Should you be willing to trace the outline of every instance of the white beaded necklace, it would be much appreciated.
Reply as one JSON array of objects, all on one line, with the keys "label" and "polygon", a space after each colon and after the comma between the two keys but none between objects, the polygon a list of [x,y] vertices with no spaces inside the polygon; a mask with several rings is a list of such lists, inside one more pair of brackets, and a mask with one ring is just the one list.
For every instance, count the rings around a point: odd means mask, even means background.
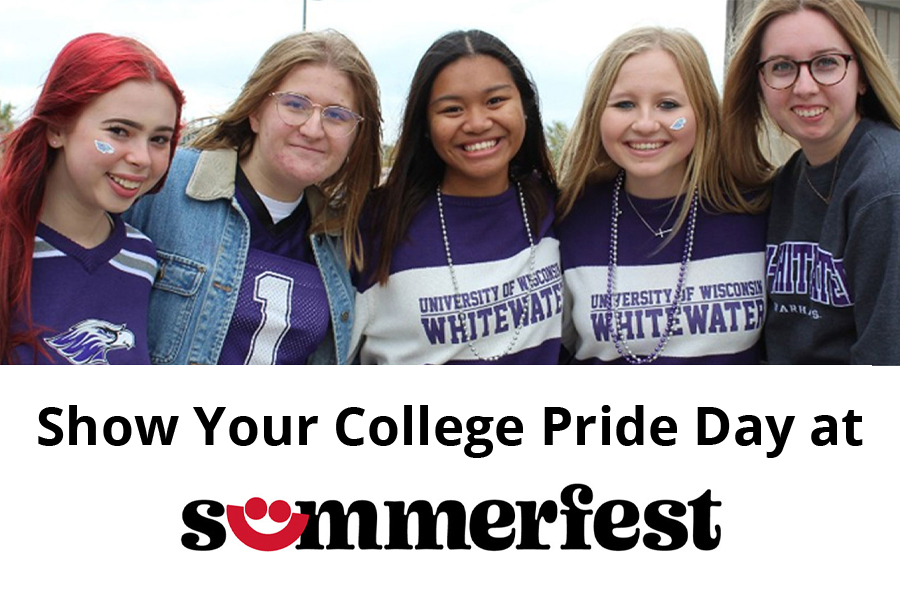
[{"label": "white beaded necklace", "polygon": [[[521,184],[517,182],[517,189],[530,249],[529,266],[526,295],[522,316],[507,347],[500,355],[484,356],[479,353],[472,339],[464,312],[460,309],[457,316],[459,322],[463,328],[469,350],[477,359],[489,362],[495,362],[509,354],[515,346],[526,321],[528,317],[535,269],[536,250],[531,230],[529,225],[527,212]],[[437,186],[436,195],[442,235],[454,292],[454,298],[460,298],[459,285],[452,258],[443,207],[441,185]]]},{"label": "white beaded necklace", "polygon": [[661,355],[667,344],[671,335],[676,317],[680,309],[681,299],[687,267],[692,253],[697,211],[700,197],[696,188],[693,192],[683,255],[673,299],[667,310],[667,320],[664,332],[653,352],[649,356],[641,357],[634,354],[628,346],[620,329],[617,308],[618,303],[615,298],[618,243],[619,196],[624,182],[625,174],[624,170],[618,173],[614,186],[610,236],[609,259],[607,289],[611,314],[612,335],[618,354],[631,364],[648,364],[653,362]]}]

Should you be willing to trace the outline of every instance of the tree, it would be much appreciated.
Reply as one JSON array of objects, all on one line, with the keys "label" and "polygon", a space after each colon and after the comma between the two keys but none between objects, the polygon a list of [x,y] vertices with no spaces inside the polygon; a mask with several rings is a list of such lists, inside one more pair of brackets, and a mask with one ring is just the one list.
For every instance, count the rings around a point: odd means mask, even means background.
[{"label": "tree", "polygon": [[383,143],[381,148],[382,152],[382,167],[381,171],[380,184],[384,183],[393,165],[394,157],[395,144],[391,143]]},{"label": "tree", "polygon": [[393,155],[395,147],[395,144],[391,143],[383,143],[381,148],[382,152],[382,166],[385,168],[389,168],[393,165],[394,157]]},{"label": "tree", "polygon": [[569,132],[568,126],[564,123],[560,121],[554,121],[545,127],[545,135],[550,152],[551,158],[554,164],[558,166],[564,144]]},{"label": "tree", "polygon": [[12,104],[0,102],[0,135],[10,132],[14,127],[12,115],[15,108]]},{"label": "tree", "polygon": [[2,164],[5,151],[5,144],[3,140],[7,133],[11,132],[15,126],[12,117],[14,106],[9,103],[4,103],[0,102],[0,164]]}]

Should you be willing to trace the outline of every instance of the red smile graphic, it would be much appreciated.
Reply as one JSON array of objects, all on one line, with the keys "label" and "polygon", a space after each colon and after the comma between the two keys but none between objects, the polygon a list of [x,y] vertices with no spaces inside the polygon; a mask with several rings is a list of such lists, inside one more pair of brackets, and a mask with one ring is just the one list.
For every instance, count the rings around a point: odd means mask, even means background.
[{"label": "red smile graphic", "polygon": [[[240,541],[251,548],[262,551],[274,551],[283,549],[295,542],[300,536],[306,527],[309,518],[306,514],[292,513],[290,505],[286,501],[278,500],[269,506],[260,498],[256,497],[247,501],[246,507],[227,505],[227,520],[233,532]],[[251,528],[244,516],[248,517],[253,520],[259,520],[268,514],[271,519],[278,523],[288,522],[282,530],[271,534],[263,534]]]}]

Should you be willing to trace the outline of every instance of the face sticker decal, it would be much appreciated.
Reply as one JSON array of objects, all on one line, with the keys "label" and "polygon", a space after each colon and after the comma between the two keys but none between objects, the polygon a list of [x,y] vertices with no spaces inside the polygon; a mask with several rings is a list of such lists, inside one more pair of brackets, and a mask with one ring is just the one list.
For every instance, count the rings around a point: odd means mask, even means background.
[{"label": "face sticker decal", "polygon": [[96,149],[102,154],[108,155],[112,154],[116,151],[113,146],[106,142],[98,140],[94,140],[94,144]]}]

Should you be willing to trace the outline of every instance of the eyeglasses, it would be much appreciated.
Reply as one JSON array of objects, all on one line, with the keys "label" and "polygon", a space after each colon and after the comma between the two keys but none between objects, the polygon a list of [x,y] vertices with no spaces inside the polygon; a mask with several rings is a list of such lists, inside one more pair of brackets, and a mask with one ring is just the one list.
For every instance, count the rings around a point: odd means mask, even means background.
[{"label": "eyeglasses", "polygon": [[795,84],[799,76],[801,66],[806,65],[813,80],[821,86],[834,86],[843,81],[847,73],[850,63],[854,56],[850,54],[829,53],[816,56],[809,60],[800,61],[779,57],[760,62],[757,66],[767,86],[776,90],[787,89]]},{"label": "eyeglasses", "polygon": [[277,113],[284,123],[290,126],[300,126],[309,120],[315,108],[320,110],[323,130],[331,137],[345,137],[351,135],[358,125],[364,118],[349,109],[337,105],[323,106],[315,103],[305,96],[294,92],[273,92],[268,95],[275,99]]}]

